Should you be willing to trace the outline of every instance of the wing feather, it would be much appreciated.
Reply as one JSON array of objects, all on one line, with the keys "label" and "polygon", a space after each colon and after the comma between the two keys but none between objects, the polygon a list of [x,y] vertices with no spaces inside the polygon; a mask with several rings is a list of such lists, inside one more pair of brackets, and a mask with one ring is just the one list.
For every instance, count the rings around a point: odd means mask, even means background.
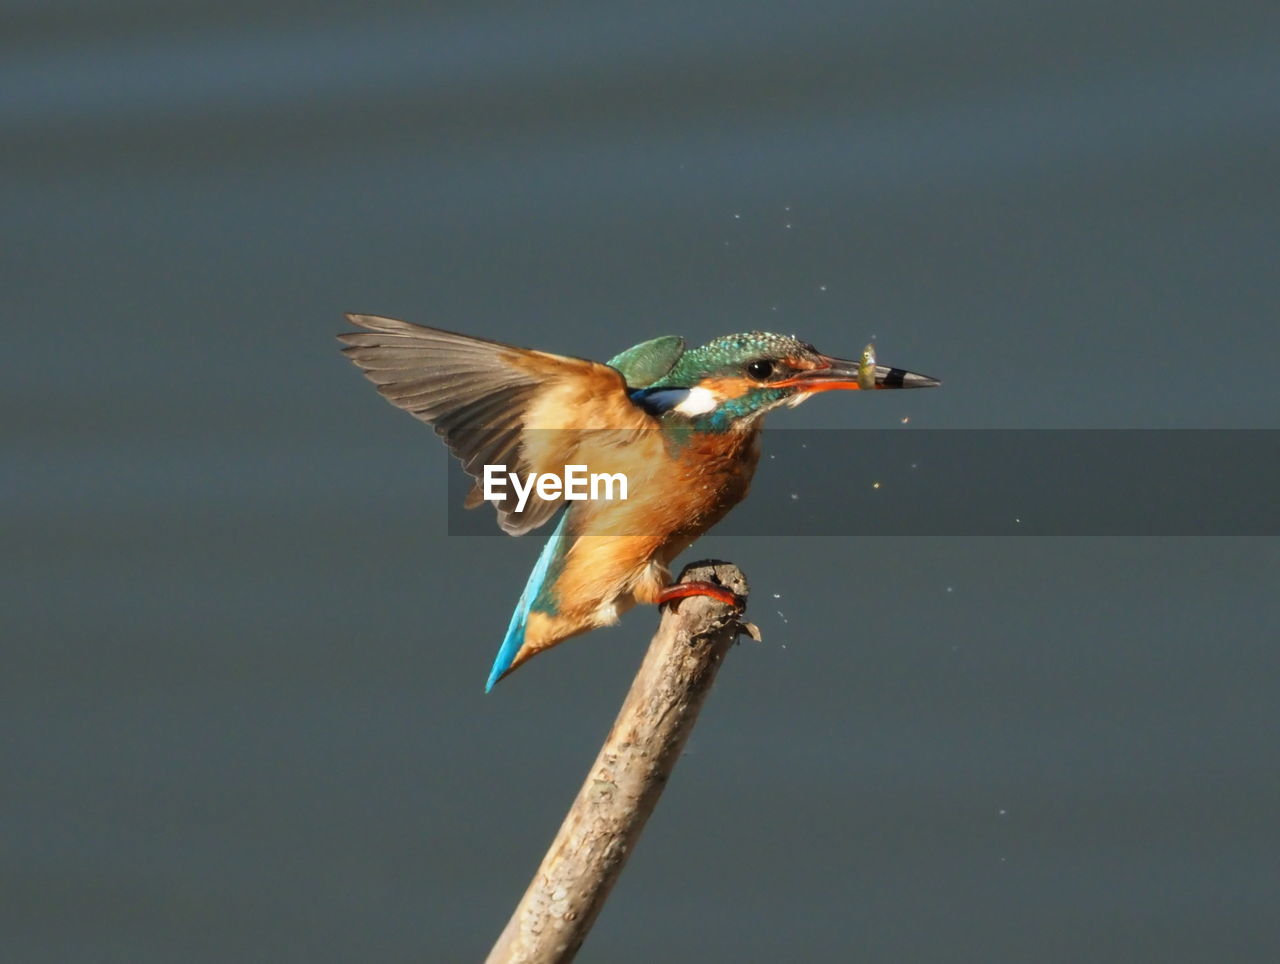
[{"label": "wing feather", "polygon": [[[574,406],[588,402],[596,412],[602,408],[627,421],[649,418],[630,402],[623,376],[614,368],[594,362],[525,349],[383,317],[352,314],[346,318],[364,331],[341,334],[345,352],[386,399],[434,428],[477,483],[466,499],[468,508],[480,503],[480,482],[485,464],[506,464],[509,471],[560,471],[563,465],[541,465],[555,449],[544,446],[542,456],[527,450],[525,432],[530,429],[562,427]],[[501,528],[518,536],[539,527],[553,516],[564,500],[543,500],[531,492],[523,512],[516,512],[517,497],[510,490],[507,498],[494,502]],[[549,422],[546,412],[557,413]]]}]

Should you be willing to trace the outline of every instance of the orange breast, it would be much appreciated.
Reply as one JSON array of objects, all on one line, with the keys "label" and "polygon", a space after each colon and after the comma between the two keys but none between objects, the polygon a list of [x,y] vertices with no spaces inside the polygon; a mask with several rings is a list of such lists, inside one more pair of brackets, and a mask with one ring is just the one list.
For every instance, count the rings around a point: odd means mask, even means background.
[{"label": "orange breast", "polygon": [[746,495],[759,458],[759,429],[740,432],[692,434],[679,445],[659,430],[643,431],[623,440],[620,432],[591,434],[579,452],[592,472],[624,473],[628,481],[628,498],[624,501],[598,501],[582,503],[574,524],[581,534],[643,536],[673,550],[665,554],[664,563],[717,522]]},{"label": "orange breast", "polygon": [[746,495],[759,457],[759,431],[693,436],[676,450],[658,429],[633,432],[587,433],[576,454],[591,472],[625,472],[630,482],[627,501],[573,503],[569,531],[572,543],[555,584],[556,612],[531,614],[525,644],[513,666],[568,637],[614,622],[637,602],[655,604],[661,590],[670,583],[669,562],[722,517]]}]

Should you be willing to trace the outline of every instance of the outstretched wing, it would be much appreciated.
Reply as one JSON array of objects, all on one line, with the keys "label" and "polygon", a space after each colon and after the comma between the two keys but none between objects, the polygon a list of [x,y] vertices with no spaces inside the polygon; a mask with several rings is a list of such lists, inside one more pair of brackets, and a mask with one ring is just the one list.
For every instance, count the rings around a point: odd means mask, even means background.
[{"label": "outstretched wing", "polygon": [[[626,426],[648,417],[630,402],[623,378],[616,369],[599,363],[536,351],[381,317],[349,314],[346,319],[365,331],[340,334],[346,353],[386,399],[433,427],[477,483],[467,501],[469,507],[481,501],[479,483],[485,464],[501,464],[521,473],[562,471],[565,461],[554,462],[567,453],[558,445],[528,445],[529,430]],[[499,524],[505,532],[518,536],[539,527],[554,515],[562,500],[542,500],[532,491],[522,512],[516,512],[517,497],[509,489],[507,499],[495,501]],[[584,410],[594,417],[583,420]]]}]

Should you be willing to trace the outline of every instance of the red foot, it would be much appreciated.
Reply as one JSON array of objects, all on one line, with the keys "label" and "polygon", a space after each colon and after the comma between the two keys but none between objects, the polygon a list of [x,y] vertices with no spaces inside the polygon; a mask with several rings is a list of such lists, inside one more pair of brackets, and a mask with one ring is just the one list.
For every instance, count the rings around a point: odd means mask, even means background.
[{"label": "red foot", "polygon": [[742,610],[745,606],[745,600],[727,588],[705,581],[693,581],[666,586],[658,595],[658,606],[692,596],[707,596],[735,609]]}]

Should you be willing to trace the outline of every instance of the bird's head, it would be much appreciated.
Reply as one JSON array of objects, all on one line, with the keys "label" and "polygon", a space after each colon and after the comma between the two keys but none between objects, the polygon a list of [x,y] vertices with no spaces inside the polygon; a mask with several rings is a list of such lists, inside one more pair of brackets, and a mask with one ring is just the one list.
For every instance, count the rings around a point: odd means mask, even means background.
[{"label": "bird's head", "polygon": [[869,387],[884,389],[933,387],[941,383],[937,379],[896,368],[822,355],[811,345],[789,336],[763,332],[751,332],[724,336],[682,354],[673,367],[660,379],[631,393],[634,400],[655,415],[689,420],[700,431],[725,431],[747,427],[765,413],[781,405],[797,405],[818,392],[839,389],[853,390]]}]

